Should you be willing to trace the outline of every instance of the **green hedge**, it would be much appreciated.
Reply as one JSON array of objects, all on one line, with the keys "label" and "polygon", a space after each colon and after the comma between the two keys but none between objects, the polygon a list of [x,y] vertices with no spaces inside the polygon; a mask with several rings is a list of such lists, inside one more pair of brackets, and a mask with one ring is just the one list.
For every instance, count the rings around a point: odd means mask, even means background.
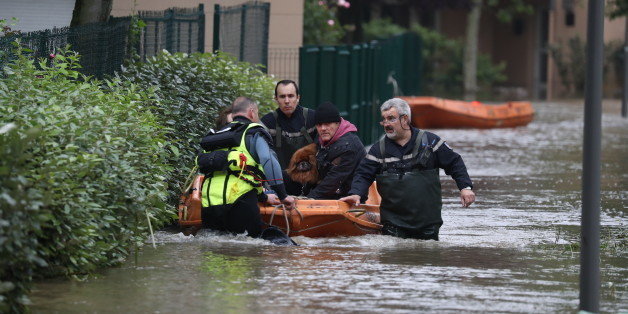
[{"label": "green hedge", "polygon": [[[134,246],[142,244],[148,234],[148,215],[155,227],[170,219],[173,213],[165,205],[168,151],[164,135],[166,131],[151,112],[158,107],[147,91],[129,82],[113,81],[100,82],[83,77],[77,72],[78,57],[74,52],[60,53],[51,60],[31,60],[18,48],[18,58],[0,73],[0,125],[15,124],[15,131],[0,134],[2,142],[0,153],[2,177],[0,181],[0,229],[0,251],[2,255],[0,273],[0,310],[20,311],[31,276],[41,277],[85,274],[99,267],[114,265],[123,260]],[[30,130],[38,130],[38,136],[28,138]]]},{"label": "green hedge", "polygon": [[239,96],[246,96],[260,103],[260,115],[273,109],[274,80],[246,62],[239,62],[225,54],[196,53],[190,55],[182,53],[171,54],[164,50],[164,52],[143,62],[136,62],[120,72],[119,77],[139,85],[149,86],[155,89],[159,102],[152,110],[164,125],[168,127],[167,138],[170,150],[174,153],[168,162],[172,170],[167,177],[170,190],[169,204],[175,205],[178,201],[178,196],[181,192],[180,187],[193,167],[200,140],[214,124],[220,110]]},{"label": "green hedge", "polygon": [[0,257],[0,312],[23,312],[28,301],[25,293],[35,268],[48,266],[46,262],[42,259],[38,251],[38,245],[37,238],[30,233],[40,230],[40,220],[36,217],[43,204],[42,190],[32,189],[30,184],[24,175],[28,162],[32,157],[26,151],[31,141],[39,133],[35,129],[19,134],[14,123],[0,125],[0,209]]}]

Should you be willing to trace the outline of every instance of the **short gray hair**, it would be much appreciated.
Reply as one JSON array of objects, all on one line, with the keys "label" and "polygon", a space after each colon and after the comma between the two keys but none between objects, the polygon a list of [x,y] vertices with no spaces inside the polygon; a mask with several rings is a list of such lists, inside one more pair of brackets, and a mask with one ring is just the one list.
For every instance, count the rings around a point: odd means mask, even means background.
[{"label": "short gray hair", "polygon": [[232,105],[232,114],[244,113],[251,107],[257,107],[257,105],[254,100],[251,99],[247,97],[241,96],[235,99]]},{"label": "short gray hair", "polygon": [[394,107],[396,109],[400,116],[404,115],[408,116],[408,119],[411,119],[411,112],[410,108],[408,104],[405,100],[398,98],[393,98],[386,101],[381,105],[380,110],[381,112],[386,111]]}]

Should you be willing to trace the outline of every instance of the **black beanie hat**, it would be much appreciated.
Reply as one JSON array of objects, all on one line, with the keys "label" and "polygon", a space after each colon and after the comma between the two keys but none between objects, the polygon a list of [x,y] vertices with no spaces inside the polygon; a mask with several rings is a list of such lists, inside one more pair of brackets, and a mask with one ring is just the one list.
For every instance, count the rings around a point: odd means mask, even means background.
[{"label": "black beanie hat", "polygon": [[315,123],[317,124],[335,122],[340,122],[341,120],[339,112],[333,103],[329,102],[324,102],[318,106],[315,112]]}]

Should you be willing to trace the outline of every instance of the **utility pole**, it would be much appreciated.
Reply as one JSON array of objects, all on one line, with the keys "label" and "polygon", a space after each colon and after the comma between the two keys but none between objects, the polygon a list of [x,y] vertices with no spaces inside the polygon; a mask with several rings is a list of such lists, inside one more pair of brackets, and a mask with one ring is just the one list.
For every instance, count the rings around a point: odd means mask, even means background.
[{"label": "utility pole", "polygon": [[601,131],[603,50],[604,0],[589,0],[588,6],[587,31],[587,40],[586,51],[587,55],[586,68],[587,78],[585,88],[584,126],[582,189],[581,252],[580,260],[581,264],[580,271],[580,310],[595,313],[599,312],[600,282],[599,256],[600,238],[600,179]]},{"label": "utility pole", "polygon": [[623,52],[624,59],[623,66],[623,91],[621,115],[625,118],[628,117],[628,16],[626,16],[625,27],[625,40]]}]

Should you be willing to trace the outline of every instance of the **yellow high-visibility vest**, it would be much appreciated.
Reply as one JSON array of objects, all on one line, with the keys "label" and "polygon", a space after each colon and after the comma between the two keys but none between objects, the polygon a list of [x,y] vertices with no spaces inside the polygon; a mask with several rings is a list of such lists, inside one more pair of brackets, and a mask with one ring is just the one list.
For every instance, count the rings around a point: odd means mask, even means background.
[{"label": "yellow high-visibility vest", "polygon": [[256,162],[246,147],[245,141],[247,131],[254,127],[261,127],[261,124],[255,123],[250,123],[242,134],[239,146],[219,149],[229,151],[228,157],[229,169],[225,171],[216,171],[206,177],[202,187],[202,206],[206,207],[219,205],[232,204],[242,195],[256,188],[258,193],[262,193],[262,183],[259,177],[254,176],[254,172],[263,174],[263,167]]}]

